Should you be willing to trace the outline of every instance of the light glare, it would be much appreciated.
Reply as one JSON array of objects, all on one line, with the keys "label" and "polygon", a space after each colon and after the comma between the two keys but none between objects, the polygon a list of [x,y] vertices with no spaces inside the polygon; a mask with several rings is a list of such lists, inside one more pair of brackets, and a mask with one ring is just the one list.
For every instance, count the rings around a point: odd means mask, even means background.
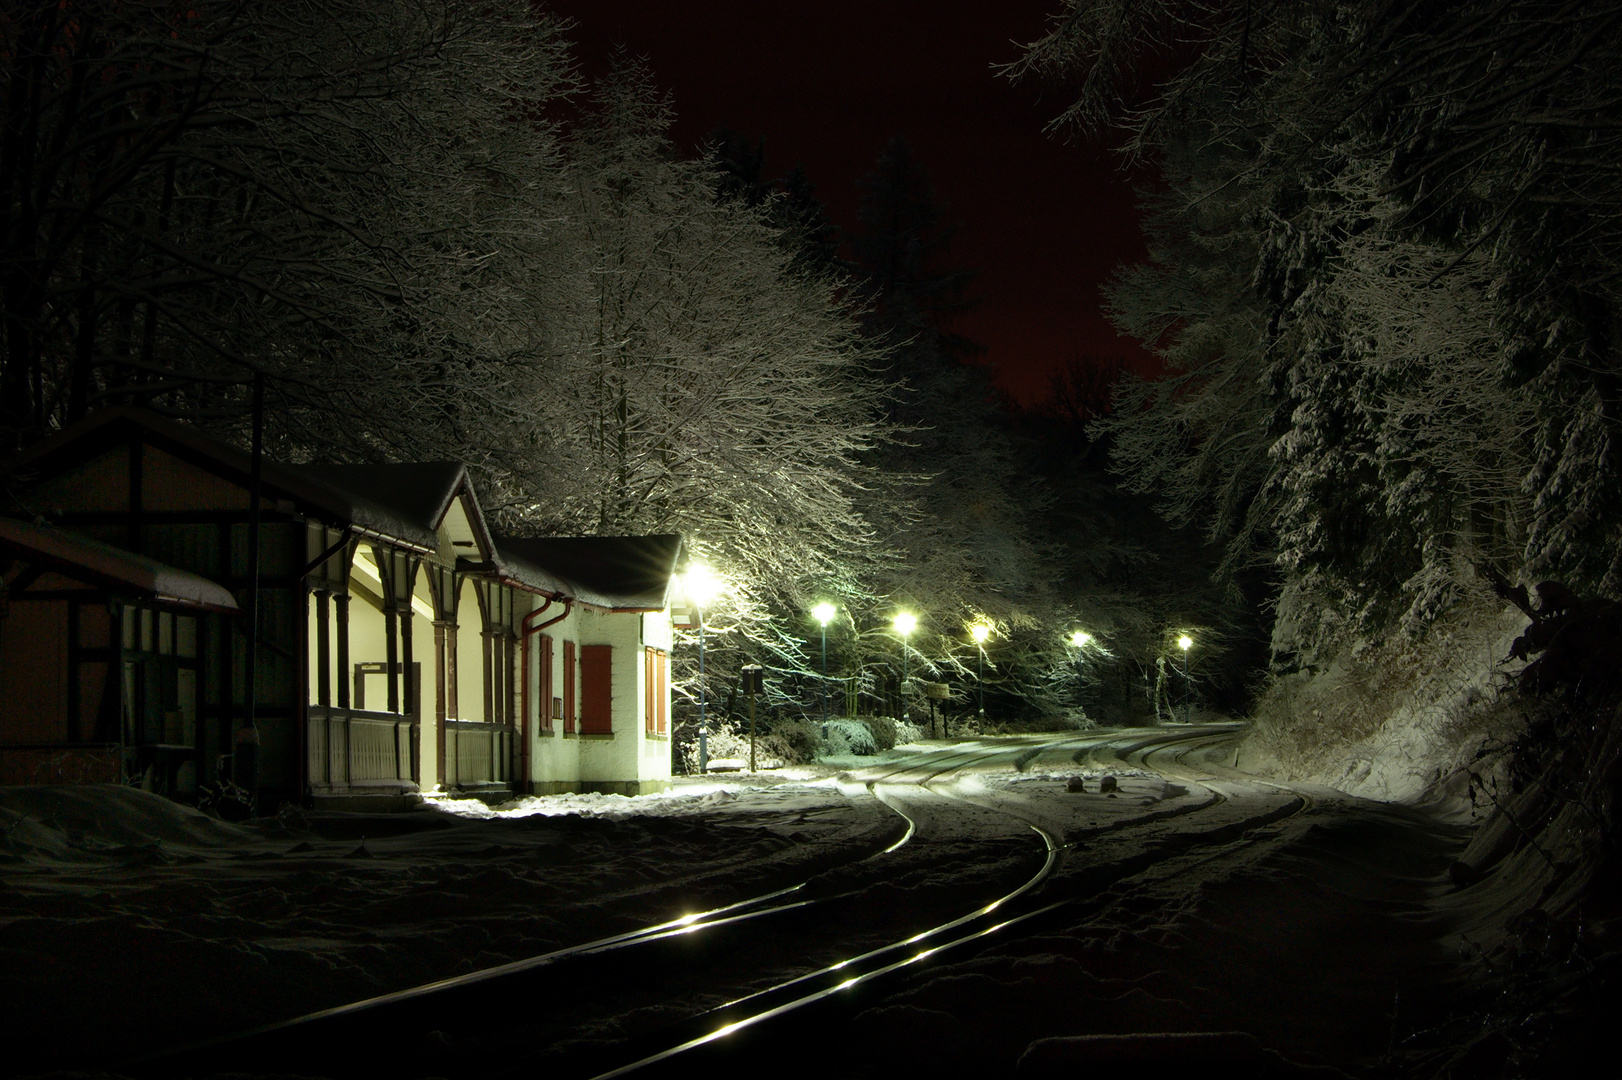
[{"label": "light glare", "polygon": [[983,623],[977,623],[971,629],[971,635],[974,641],[978,644],[982,644],[989,638],[991,631],[991,627]]},{"label": "light glare", "polygon": [[916,616],[907,612],[901,612],[894,617],[893,624],[896,631],[904,637],[908,636],[916,628],[917,622]]},{"label": "light glare", "polygon": [[722,591],[722,583],[711,568],[702,563],[696,563],[689,566],[684,578],[684,589],[686,596],[692,603],[701,608]]},{"label": "light glare", "polygon": [[1188,635],[1179,636],[1178,643],[1179,647],[1186,652],[1192,646],[1192,640]]},{"label": "light glare", "polygon": [[817,604],[812,610],[812,614],[824,627],[835,617],[837,609],[830,603],[825,602]]},{"label": "light glare", "polygon": [[1071,643],[1077,647],[1085,647],[1092,639],[1090,634],[1084,631],[1076,630],[1071,636]]}]

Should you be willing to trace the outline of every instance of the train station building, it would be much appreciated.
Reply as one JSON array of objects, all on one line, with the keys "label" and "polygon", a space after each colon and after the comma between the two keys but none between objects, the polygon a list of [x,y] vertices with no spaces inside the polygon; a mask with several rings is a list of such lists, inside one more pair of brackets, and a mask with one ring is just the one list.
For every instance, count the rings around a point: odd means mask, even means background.
[{"label": "train station building", "polygon": [[0,784],[126,782],[189,801],[229,780],[251,789],[260,813],[286,802],[351,809],[404,808],[428,793],[648,792],[670,782],[671,589],[682,542],[676,535],[574,538],[502,536],[490,529],[465,466],[453,461],[378,465],[261,465],[257,576],[252,568],[251,456],[231,444],[137,408],[104,411],[26,450],[0,469]]}]

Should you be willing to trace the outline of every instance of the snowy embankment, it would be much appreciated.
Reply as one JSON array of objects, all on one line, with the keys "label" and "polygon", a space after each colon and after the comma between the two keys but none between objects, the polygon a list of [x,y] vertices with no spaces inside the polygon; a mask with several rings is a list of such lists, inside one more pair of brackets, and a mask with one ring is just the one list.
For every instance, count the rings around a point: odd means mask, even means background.
[{"label": "snowy embankment", "polygon": [[1362,798],[1426,806],[1454,820],[1467,820],[1489,809],[1471,804],[1470,771],[1482,771],[1481,756],[1512,738],[1523,718],[1510,682],[1521,662],[1506,660],[1512,643],[1529,622],[1518,610],[1482,605],[1433,630],[1421,643],[1399,642],[1342,651],[1319,670],[1294,673],[1277,679],[1256,705],[1253,730],[1240,747],[1238,766],[1257,775],[1323,784]]}]

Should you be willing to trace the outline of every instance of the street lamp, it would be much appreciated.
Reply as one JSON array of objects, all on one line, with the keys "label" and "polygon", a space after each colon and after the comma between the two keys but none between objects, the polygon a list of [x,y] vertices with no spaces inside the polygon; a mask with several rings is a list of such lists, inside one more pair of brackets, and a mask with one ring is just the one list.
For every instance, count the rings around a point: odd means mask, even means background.
[{"label": "street lamp", "polygon": [[1184,695],[1184,723],[1189,723],[1189,704],[1190,690],[1188,661],[1192,640],[1187,634],[1180,636],[1177,643],[1183,653]]},{"label": "street lamp", "polygon": [[1078,706],[1084,709],[1085,674],[1083,664],[1085,647],[1091,642],[1092,638],[1090,634],[1081,630],[1075,630],[1070,637],[1070,643],[1077,649],[1078,701]]},{"label": "street lamp", "polygon": [[992,628],[986,623],[977,623],[971,627],[971,636],[977,646],[978,656],[977,682],[978,700],[978,717],[982,724],[985,718],[983,672],[985,657],[984,643],[989,638]]},{"label": "street lamp", "polygon": [[832,603],[823,602],[816,605],[812,610],[812,615],[819,622],[821,630],[822,701],[822,722],[827,723],[828,683],[826,637],[826,627],[838,611]]},{"label": "street lamp", "polygon": [[699,709],[700,737],[699,760],[701,774],[706,773],[708,764],[707,741],[706,702],[704,675],[704,658],[705,646],[703,609],[721,590],[722,584],[720,580],[708,566],[702,563],[695,563],[690,565],[684,577],[683,586],[685,595],[695,615],[699,633]]},{"label": "street lamp", "polygon": [[906,612],[900,612],[893,618],[893,627],[903,640],[903,679],[901,685],[903,712],[903,722],[910,720],[909,704],[907,700],[908,668],[908,636],[916,628],[917,620],[913,614]]}]

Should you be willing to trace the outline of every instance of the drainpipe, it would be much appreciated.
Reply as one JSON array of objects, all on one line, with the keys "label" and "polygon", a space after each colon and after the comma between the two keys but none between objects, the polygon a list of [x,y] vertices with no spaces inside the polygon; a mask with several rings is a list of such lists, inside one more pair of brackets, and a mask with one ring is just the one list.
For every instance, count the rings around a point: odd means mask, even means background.
[{"label": "drainpipe", "polygon": [[530,643],[532,635],[566,618],[572,610],[573,600],[564,600],[564,612],[542,623],[532,626],[531,621],[547,612],[554,602],[554,597],[547,597],[544,605],[526,615],[521,622],[521,722],[520,726],[522,785],[527,787],[531,785],[531,740],[529,735],[531,670],[529,665]]}]

